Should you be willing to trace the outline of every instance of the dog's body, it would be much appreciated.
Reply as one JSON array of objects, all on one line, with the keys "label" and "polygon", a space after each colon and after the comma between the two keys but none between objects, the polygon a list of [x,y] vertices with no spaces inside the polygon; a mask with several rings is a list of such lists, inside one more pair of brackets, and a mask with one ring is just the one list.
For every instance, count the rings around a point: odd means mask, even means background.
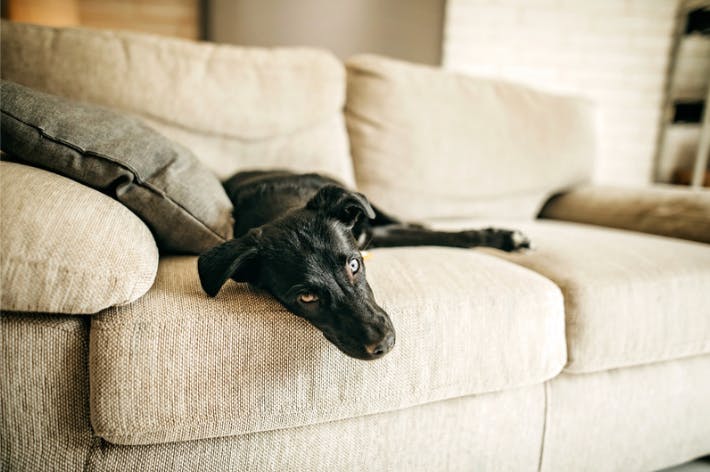
[{"label": "dog's body", "polygon": [[246,282],[268,291],[288,309],[297,315],[305,318],[324,333],[325,337],[350,356],[362,359],[375,359],[387,353],[394,346],[395,332],[389,317],[377,304],[365,277],[365,271],[360,250],[366,247],[381,247],[431,245],[457,247],[483,246],[512,251],[530,247],[529,240],[519,232],[492,228],[455,232],[433,231],[418,225],[403,223],[372,206],[363,195],[347,189],[335,180],[316,174],[295,174],[284,171],[254,171],[238,173],[225,182],[224,186],[235,207],[234,239],[208,251],[200,256],[198,266],[202,287],[211,296],[215,296],[227,279]]}]

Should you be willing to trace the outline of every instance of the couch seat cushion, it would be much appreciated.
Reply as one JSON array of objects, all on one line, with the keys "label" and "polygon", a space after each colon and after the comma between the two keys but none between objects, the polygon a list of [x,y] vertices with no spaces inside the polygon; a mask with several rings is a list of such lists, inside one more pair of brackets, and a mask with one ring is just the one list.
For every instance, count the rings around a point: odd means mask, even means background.
[{"label": "couch seat cushion", "polygon": [[[494,222],[496,226],[518,227],[530,236],[537,250],[527,254],[507,254],[495,250],[496,255],[531,269],[555,282],[564,291],[568,354],[567,372],[581,373],[668,360],[710,352],[710,305],[707,300],[710,289],[710,245],[621,230],[609,229],[572,223],[537,221],[533,222]],[[441,227],[481,227],[483,222],[437,224]]]},{"label": "couch seat cushion", "polygon": [[438,400],[538,383],[557,375],[565,363],[563,303],[559,289],[548,280],[524,268],[472,250],[433,248],[375,250],[367,263],[369,279],[378,301],[390,314],[398,332],[396,348],[382,359],[370,362],[351,359],[329,344],[317,329],[287,311],[266,294],[253,291],[245,285],[229,282],[217,298],[209,298],[201,291],[194,256],[162,258],[156,283],[146,296],[131,305],[107,310],[92,319],[90,359],[92,425],[96,433],[112,443],[144,444],[224,436],[324,422],[402,408]]},{"label": "couch seat cushion", "polygon": [[46,171],[16,163],[2,161],[0,165],[0,220],[2,227],[0,242],[0,294],[2,310],[74,314],[92,314],[111,306],[131,302],[143,295],[153,285],[158,265],[158,250],[152,235],[144,223],[124,206],[101,193],[69,179]]}]

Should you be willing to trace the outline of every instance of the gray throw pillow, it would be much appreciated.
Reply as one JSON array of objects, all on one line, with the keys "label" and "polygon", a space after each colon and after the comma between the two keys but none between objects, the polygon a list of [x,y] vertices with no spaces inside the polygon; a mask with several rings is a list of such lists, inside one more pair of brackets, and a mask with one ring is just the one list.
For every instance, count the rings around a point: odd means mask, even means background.
[{"label": "gray throw pillow", "polygon": [[232,237],[232,205],[219,181],[188,149],[171,141],[138,120],[108,109],[47,94],[7,81],[1,81],[1,148],[16,159],[53,171],[111,195],[141,217],[152,231],[160,249],[172,252],[199,253]]}]

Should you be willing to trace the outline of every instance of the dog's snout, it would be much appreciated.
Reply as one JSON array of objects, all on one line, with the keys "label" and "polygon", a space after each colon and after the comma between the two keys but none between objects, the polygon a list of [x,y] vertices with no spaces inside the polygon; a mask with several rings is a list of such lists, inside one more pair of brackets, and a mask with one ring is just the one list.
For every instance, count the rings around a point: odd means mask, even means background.
[{"label": "dog's snout", "polygon": [[368,353],[373,356],[381,356],[389,352],[393,347],[395,343],[395,337],[393,333],[389,333],[384,339],[379,342],[368,345],[365,348]]}]

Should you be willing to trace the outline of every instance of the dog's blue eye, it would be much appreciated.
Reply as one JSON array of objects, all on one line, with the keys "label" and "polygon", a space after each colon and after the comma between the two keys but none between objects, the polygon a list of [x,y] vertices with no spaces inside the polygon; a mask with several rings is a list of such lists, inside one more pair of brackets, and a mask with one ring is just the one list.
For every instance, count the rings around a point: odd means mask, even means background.
[{"label": "dog's blue eye", "polygon": [[350,260],[349,264],[349,268],[352,274],[354,274],[358,272],[360,267],[360,264],[358,258],[354,258]]}]

